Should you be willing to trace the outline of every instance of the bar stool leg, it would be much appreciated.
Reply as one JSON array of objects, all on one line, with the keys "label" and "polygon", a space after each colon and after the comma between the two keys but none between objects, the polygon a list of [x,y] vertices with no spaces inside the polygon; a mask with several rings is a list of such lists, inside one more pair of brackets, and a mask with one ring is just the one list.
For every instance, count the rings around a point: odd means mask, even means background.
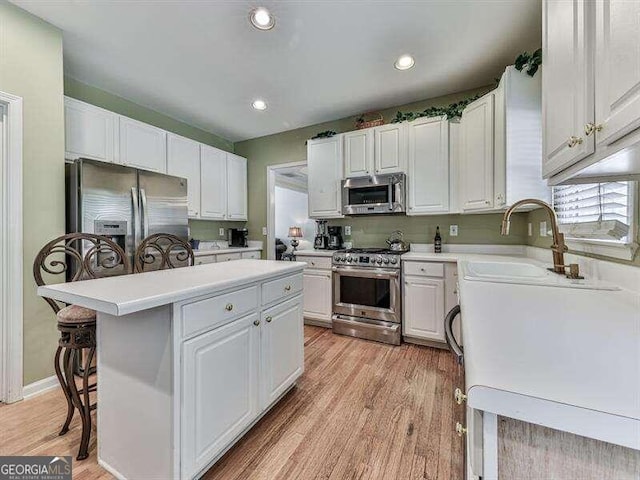
[{"label": "bar stool leg", "polygon": [[[69,357],[69,359],[65,364],[65,375],[67,379],[73,403],[78,410],[82,420],[83,436],[84,438],[84,432],[86,423],[85,418],[84,411],[78,390],[74,378],[74,365],[78,350],[73,348]],[[87,452],[82,450],[82,442],[76,459],[81,460],[87,458]]]},{"label": "bar stool leg", "polygon": [[[60,362],[60,358],[63,347],[59,346],[56,351],[54,361],[55,372],[67,401],[67,416],[62,428],[59,433],[59,435],[63,435],[68,432],[70,423],[73,417],[75,410],[72,400],[68,384],[62,372]],[[69,363],[70,349],[66,348],[63,357],[63,365],[65,365],[65,370],[68,363]]]},{"label": "bar stool leg", "polygon": [[91,373],[91,365],[96,349],[95,347],[91,347],[86,358],[86,362],[84,366],[82,379],[83,383],[83,394],[84,400],[81,409],[81,413],[83,425],[81,442],[78,457],[78,461],[88,457],[88,449],[91,432],[91,406],[89,394],[89,377]]}]

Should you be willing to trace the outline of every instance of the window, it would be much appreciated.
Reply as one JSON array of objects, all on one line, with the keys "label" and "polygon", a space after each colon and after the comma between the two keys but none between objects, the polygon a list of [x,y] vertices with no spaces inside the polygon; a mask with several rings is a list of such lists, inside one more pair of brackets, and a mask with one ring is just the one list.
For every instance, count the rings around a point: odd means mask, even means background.
[{"label": "window", "polygon": [[569,238],[591,240],[598,240],[622,244],[630,244],[633,240],[632,236],[633,228],[632,222],[633,214],[633,182],[621,182],[614,182],[583,184],[558,186],[553,188],[553,201],[561,231]]}]

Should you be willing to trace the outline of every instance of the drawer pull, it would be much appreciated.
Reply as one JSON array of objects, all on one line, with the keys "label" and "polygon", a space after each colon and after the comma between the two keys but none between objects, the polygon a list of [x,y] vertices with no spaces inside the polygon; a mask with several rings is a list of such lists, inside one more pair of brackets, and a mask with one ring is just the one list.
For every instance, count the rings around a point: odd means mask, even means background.
[{"label": "drawer pull", "polygon": [[467,429],[463,427],[463,426],[460,422],[456,422],[456,425],[455,430],[458,436],[461,437],[465,434],[467,433]]},{"label": "drawer pull", "polygon": [[225,308],[228,311],[232,311],[234,307],[233,308],[233,304],[230,303],[226,305]]},{"label": "drawer pull", "polygon": [[255,326],[259,326],[260,324],[260,320],[256,319],[256,321],[255,319],[253,323]]},{"label": "drawer pull", "polygon": [[285,292],[286,291],[290,291],[291,289],[291,285],[288,285],[284,287]]},{"label": "drawer pull", "polygon": [[572,136],[568,139],[567,144],[569,148],[571,148],[575,147],[575,146],[583,143],[583,142],[582,138],[574,136]]},{"label": "drawer pull", "polygon": [[457,404],[460,405],[465,401],[467,397],[462,391],[460,388],[456,388],[454,392],[454,398]]},{"label": "drawer pull", "polygon": [[265,318],[266,322],[270,323],[272,321],[272,317],[270,316],[268,316]]}]

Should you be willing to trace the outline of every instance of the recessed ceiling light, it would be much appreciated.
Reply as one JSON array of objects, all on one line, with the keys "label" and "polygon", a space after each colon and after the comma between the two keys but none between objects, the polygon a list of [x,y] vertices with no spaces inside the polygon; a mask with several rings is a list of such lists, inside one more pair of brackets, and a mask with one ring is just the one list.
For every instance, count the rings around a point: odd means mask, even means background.
[{"label": "recessed ceiling light", "polygon": [[266,110],[267,106],[266,102],[265,101],[260,99],[257,99],[252,102],[252,107],[257,110]]},{"label": "recessed ceiling light", "polygon": [[265,7],[259,7],[252,10],[249,17],[252,24],[255,28],[262,30],[269,30],[273,28],[275,24],[275,18]]},{"label": "recessed ceiling light", "polygon": [[396,61],[394,64],[394,67],[399,70],[406,70],[411,68],[414,66],[415,62],[414,58],[410,55],[406,54],[405,55],[401,55]]}]

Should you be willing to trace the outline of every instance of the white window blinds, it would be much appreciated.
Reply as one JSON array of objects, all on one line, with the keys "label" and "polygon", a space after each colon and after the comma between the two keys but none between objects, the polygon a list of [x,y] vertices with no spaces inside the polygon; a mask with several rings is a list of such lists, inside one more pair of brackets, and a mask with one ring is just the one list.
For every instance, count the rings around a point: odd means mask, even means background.
[{"label": "white window blinds", "polygon": [[631,198],[629,182],[608,182],[600,183],[557,186],[553,188],[553,200],[555,209],[561,229],[568,237],[577,238],[609,240],[626,243],[631,223],[631,215],[632,209],[630,204]]}]

